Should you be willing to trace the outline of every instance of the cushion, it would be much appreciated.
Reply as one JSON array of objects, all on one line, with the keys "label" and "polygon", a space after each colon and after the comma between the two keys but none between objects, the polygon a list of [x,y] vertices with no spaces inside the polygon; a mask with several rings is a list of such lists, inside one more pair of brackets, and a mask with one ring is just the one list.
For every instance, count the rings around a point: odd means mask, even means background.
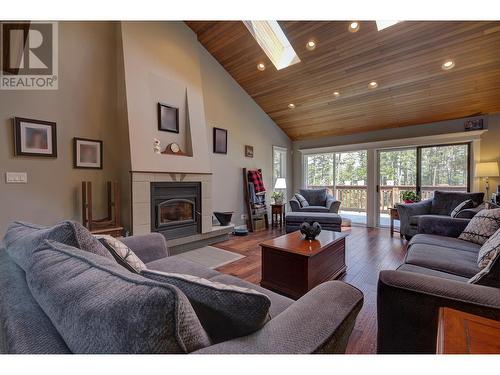
[{"label": "cushion", "polygon": [[4,238],[5,247],[10,257],[22,268],[26,271],[28,261],[33,251],[47,239],[53,240],[79,249],[113,259],[112,255],[109,252],[85,227],[78,223],[73,221],[63,221],[51,227],[47,227],[18,221],[15,221],[9,225]]},{"label": "cushion", "polygon": [[432,199],[431,214],[445,215],[450,216],[451,212],[461,203],[466,200],[471,199],[473,202],[475,207],[483,202],[484,193],[470,193],[460,192],[440,191],[435,191]]},{"label": "cushion", "polygon": [[301,194],[297,193],[296,192],[295,197],[298,200],[301,207],[308,207],[309,205],[309,203],[307,201]]},{"label": "cushion", "polygon": [[435,270],[429,268],[417,266],[410,264],[404,264],[397,268],[398,271],[403,271],[416,273],[443,278],[453,280],[464,282],[468,282],[469,279],[464,277],[444,272]]},{"label": "cushion", "polygon": [[478,256],[478,265],[481,269],[487,267],[495,256],[500,250],[500,228],[486,241],[480,249]]},{"label": "cushion", "polygon": [[269,297],[271,304],[269,311],[269,313],[272,320],[274,318],[293,304],[293,300],[280,294],[274,292],[264,288],[260,286],[234,276],[225,274],[219,274],[209,279],[213,281],[224,284],[238,286],[255,290]]},{"label": "cushion", "polygon": [[468,278],[472,277],[480,270],[477,264],[477,253],[439,246],[424,244],[413,244],[408,250],[405,262],[406,263],[456,275]]},{"label": "cushion", "polygon": [[210,345],[210,341],[187,298],[174,286],[156,282],[126,270],[113,259],[109,259],[56,242],[47,240],[33,252],[26,275],[27,282],[33,296],[55,327],[73,353],[188,353]]},{"label": "cushion", "polygon": [[472,200],[470,199],[468,200],[466,200],[456,206],[452,211],[450,215],[453,218],[457,217],[457,216],[463,209],[467,209],[475,207],[474,206],[474,204]]},{"label": "cushion", "polygon": [[188,298],[202,324],[214,342],[220,342],[247,335],[260,329],[269,319],[269,309],[271,302],[267,296],[252,289],[224,284],[190,275],[179,274],[148,270],[144,270],[141,274],[146,277],[178,287]]},{"label": "cushion", "polygon": [[130,271],[135,273],[139,273],[143,270],[147,268],[145,265],[135,254],[129,247],[119,240],[111,236],[107,235],[96,235],[95,237],[101,242],[115,259],[117,263],[121,265]]},{"label": "cushion", "polygon": [[472,284],[476,284],[498,288],[500,288],[500,251],[496,251],[494,255],[490,260],[486,266],[468,281],[468,282]]},{"label": "cushion", "polygon": [[477,255],[481,247],[481,245],[476,244],[456,238],[432,234],[417,234],[412,237],[408,244],[408,248],[415,244],[424,244],[433,245],[437,246],[450,248],[459,250],[471,252]]},{"label": "cushion", "polygon": [[485,209],[482,210],[472,218],[467,226],[459,237],[460,239],[483,245],[487,240],[490,237],[499,229],[500,225],[500,209]]},{"label": "cushion", "polygon": [[312,222],[316,221],[321,224],[328,223],[337,224],[341,225],[342,219],[339,214],[326,212],[309,212],[303,211],[305,212],[291,212],[287,213],[285,219],[287,223],[293,222],[296,223],[301,223],[305,221]]},{"label": "cushion", "polygon": [[156,270],[169,273],[178,273],[187,274],[204,278],[208,279],[219,274],[219,272],[213,270],[207,267],[194,262],[192,262],[181,257],[176,255],[175,255],[153,261],[146,264],[148,270]]},{"label": "cushion", "polygon": [[325,206],[326,202],[327,195],[327,191],[326,187],[321,189],[300,189],[299,192],[307,201],[309,205],[316,206]]},{"label": "cushion", "polygon": [[330,212],[330,210],[324,206],[308,206],[306,207],[302,207],[297,211],[295,212],[321,212],[326,213]]}]

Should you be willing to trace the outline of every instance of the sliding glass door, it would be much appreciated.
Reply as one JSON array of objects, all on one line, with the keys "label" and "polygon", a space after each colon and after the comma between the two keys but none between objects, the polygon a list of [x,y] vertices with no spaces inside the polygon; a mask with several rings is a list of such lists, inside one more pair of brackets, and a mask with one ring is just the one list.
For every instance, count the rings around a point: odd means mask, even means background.
[{"label": "sliding glass door", "polygon": [[367,219],[366,215],[367,199],[367,153],[365,149],[359,151],[327,153],[310,155],[306,155],[305,160],[305,184],[307,188],[327,188],[334,197],[342,202],[340,212],[343,217],[348,218],[354,223],[362,224],[366,224]]},{"label": "sliding glass door", "polygon": [[419,154],[419,182],[417,186],[417,193],[424,199],[431,198],[435,190],[442,190],[464,192],[469,191],[469,171],[470,167],[469,156],[469,144],[458,144],[454,145],[445,145],[422,147],[418,148]]},{"label": "sliding glass door", "polygon": [[405,191],[413,191],[422,199],[432,198],[434,190],[441,190],[462,192],[469,191],[470,187],[470,142],[460,144],[424,146],[400,149],[378,150],[378,184],[377,188],[378,204],[378,226],[389,226],[389,209],[401,201],[401,193]]},{"label": "sliding glass door", "polygon": [[416,148],[403,149],[381,150],[378,154],[379,183],[378,187],[379,213],[378,223],[382,226],[389,226],[389,208],[394,207],[396,204],[401,202],[401,193],[405,191],[416,191],[417,187],[417,152]]}]

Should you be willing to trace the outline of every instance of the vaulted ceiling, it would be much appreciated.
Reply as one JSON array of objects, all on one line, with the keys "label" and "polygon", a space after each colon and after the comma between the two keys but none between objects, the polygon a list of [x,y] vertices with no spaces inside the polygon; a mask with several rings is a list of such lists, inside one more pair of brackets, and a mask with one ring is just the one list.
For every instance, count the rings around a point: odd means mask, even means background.
[{"label": "vaulted ceiling", "polygon": [[[469,116],[473,114],[500,112],[500,22],[403,22],[378,32],[374,21],[361,22],[358,32],[348,32],[350,22],[284,21],[279,23],[302,62],[277,71],[241,21],[190,21],[186,24],[196,33],[200,42],[276,123],[294,140],[340,135],[426,123]],[[453,59],[455,66],[450,70],[443,70],[441,66],[447,59]],[[311,51],[306,48],[306,43],[313,39],[317,47]],[[378,87],[372,90],[367,86],[372,81],[377,81]],[[259,71],[256,65],[262,62],[266,65],[265,71]],[[295,105],[294,109],[287,108],[290,103]],[[333,92],[341,93],[337,98]]]}]

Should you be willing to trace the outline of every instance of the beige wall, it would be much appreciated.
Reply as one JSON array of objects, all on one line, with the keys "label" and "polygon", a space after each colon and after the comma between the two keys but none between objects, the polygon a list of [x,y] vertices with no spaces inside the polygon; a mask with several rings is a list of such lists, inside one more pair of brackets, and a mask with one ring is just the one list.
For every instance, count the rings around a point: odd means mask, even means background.
[{"label": "beige wall", "polygon": [[[234,211],[233,222],[242,223],[241,214],[245,212],[242,168],[262,168],[266,187],[269,193],[273,191],[272,180],[272,145],[285,147],[289,150],[287,178],[288,193],[291,192],[292,177],[291,152],[291,140],[251,98],[207,51],[200,44],[199,49],[207,125],[207,141],[210,151],[213,176],[213,211]],[[213,126],[228,129],[228,155],[216,154],[212,153],[213,148],[212,131]],[[244,145],[252,145],[254,149],[254,158],[245,158],[244,153]]]},{"label": "beige wall", "polygon": [[[294,154],[294,188],[297,189],[301,187],[303,183],[302,154],[299,150],[304,149],[309,149],[332,146],[349,145],[360,143],[366,143],[387,140],[405,139],[415,137],[428,136],[451,133],[463,132],[465,119],[452,120],[411,126],[336,137],[325,137],[324,138],[293,142]],[[489,130],[481,136],[480,148],[480,155],[481,161],[500,161],[500,114],[471,117],[472,118],[482,118],[485,126]],[[500,179],[490,179],[490,183],[491,190],[496,190],[496,183],[500,183]],[[484,191],[484,185],[482,182],[480,185]]]},{"label": "beige wall", "polygon": [[[59,27],[59,91],[0,91],[0,233],[4,232],[8,223],[16,219],[45,224],[50,224],[65,218],[81,220],[80,186],[81,180],[91,180],[94,184],[94,195],[97,201],[96,208],[104,197],[106,180],[118,178],[122,162],[122,151],[129,147],[115,142],[116,128],[116,78],[115,74],[116,56],[115,51],[116,23],[100,23],[60,22]],[[31,157],[14,157],[13,142],[12,119],[16,116],[57,122],[58,157],[54,159]],[[73,169],[72,150],[72,140],[74,136],[104,140],[104,170]],[[28,184],[5,184],[5,175],[6,171],[15,172],[28,172]]]},{"label": "beige wall", "polygon": [[[208,156],[200,65],[198,54],[198,43],[195,34],[182,22],[125,22],[121,22],[128,119],[132,167],[133,171],[210,173],[210,161]],[[157,131],[157,102],[174,105],[180,109],[180,134]],[[153,152],[153,138],[158,138],[162,144],[162,150],[171,142],[177,142],[183,151],[192,151],[193,157],[183,157],[168,155],[158,155]]]}]

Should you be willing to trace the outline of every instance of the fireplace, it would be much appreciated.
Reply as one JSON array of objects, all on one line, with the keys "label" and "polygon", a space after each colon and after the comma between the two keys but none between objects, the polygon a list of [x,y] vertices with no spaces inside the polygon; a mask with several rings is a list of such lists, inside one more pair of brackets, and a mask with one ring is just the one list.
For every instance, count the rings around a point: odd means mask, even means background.
[{"label": "fireplace", "polygon": [[201,233],[201,182],[151,182],[151,231],[161,233],[168,239],[173,239]]}]

